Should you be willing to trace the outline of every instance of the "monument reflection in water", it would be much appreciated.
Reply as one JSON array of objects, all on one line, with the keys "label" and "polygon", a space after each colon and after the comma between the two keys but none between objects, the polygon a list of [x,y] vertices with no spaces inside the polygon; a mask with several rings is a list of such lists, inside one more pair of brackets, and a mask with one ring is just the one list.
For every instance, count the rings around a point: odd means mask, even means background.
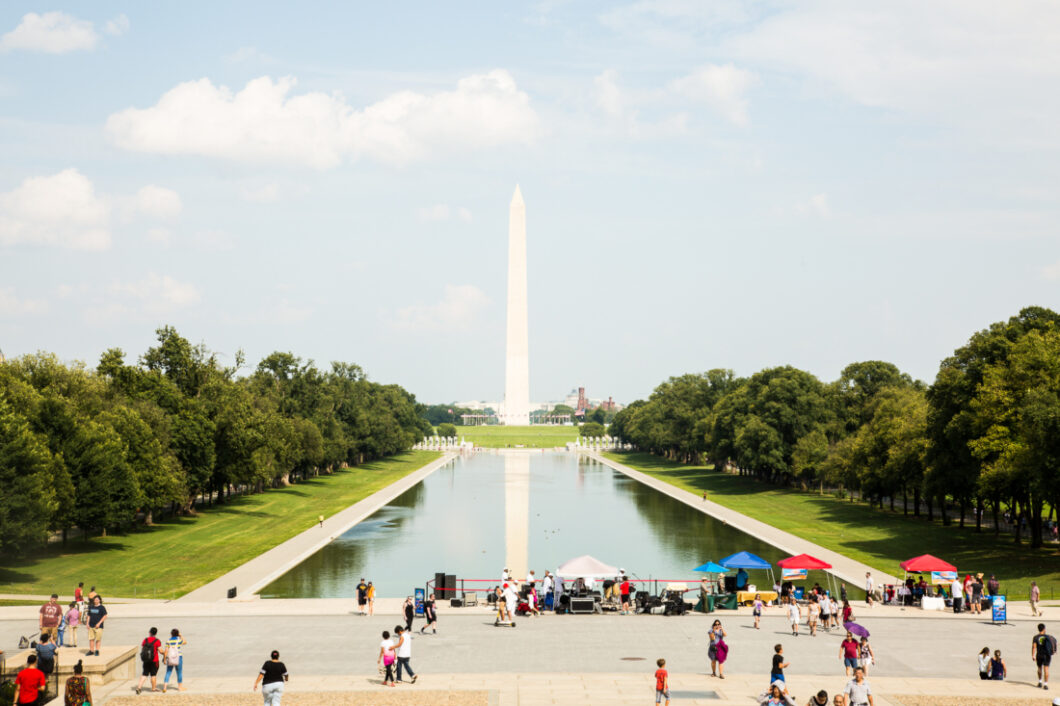
[{"label": "monument reflection in water", "polygon": [[[379,596],[406,596],[441,571],[466,579],[488,579],[495,584],[506,566],[523,576],[521,560],[539,576],[575,555],[589,554],[642,579],[699,579],[693,568],[708,560],[716,560],[740,550],[748,550],[775,564],[784,553],[596,462],[571,453],[518,451],[498,454],[484,452],[454,460],[263,589],[262,597],[351,597],[361,576],[374,582]],[[751,571],[750,580],[761,588],[769,588],[768,572]],[[824,573],[810,572],[809,582],[824,581]],[[467,583],[468,588],[488,585]]]}]

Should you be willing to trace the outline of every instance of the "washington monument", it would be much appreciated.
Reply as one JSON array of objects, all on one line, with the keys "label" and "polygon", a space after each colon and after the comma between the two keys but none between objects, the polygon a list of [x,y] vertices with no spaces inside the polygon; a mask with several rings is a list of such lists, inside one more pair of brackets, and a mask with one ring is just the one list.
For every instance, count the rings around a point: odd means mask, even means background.
[{"label": "washington monument", "polygon": [[506,425],[529,425],[528,327],[526,237],[526,219],[525,206],[520,189],[516,186],[510,205],[506,356],[504,409],[501,422]]}]

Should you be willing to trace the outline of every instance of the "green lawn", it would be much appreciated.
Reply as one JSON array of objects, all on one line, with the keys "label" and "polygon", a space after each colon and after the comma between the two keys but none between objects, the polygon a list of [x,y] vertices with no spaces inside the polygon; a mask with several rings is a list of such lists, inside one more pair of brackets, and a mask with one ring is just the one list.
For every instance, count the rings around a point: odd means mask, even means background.
[{"label": "green lawn", "polygon": [[70,540],[66,547],[55,547],[21,558],[0,561],[0,594],[48,594],[55,592],[68,598],[79,581],[96,586],[101,595],[146,598],[176,598],[220,576],[315,524],[319,515],[330,516],[429,463],[440,455],[432,451],[417,451],[347,469],[285,488],[235,499],[229,503],[202,510],[198,517],[180,517],[122,535]]},{"label": "green lawn", "polygon": [[557,426],[543,425],[521,426],[457,426],[457,438],[463,437],[467,441],[472,441],[479,446],[493,448],[513,447],[520,446],[536,448],[544,448],[561,447],[578,439],[578,428],[574,426]]},{"label": "green lawn", "polygon": [[896,576],[904,576],[898,564],[906,559],[926,553],[937,556],[955,565],[962,574],[976,572],[997,575],[1004,593],[1013,599],[1028,598],[1030,580],[1037,580],[1044,600],[1060,598],[1060,546],[1051,543],[1041,550],[1032,550],[1026,545],[1014,546],[1010,534],[995,538],[991,530],[977,535],[973,526],[962,530],[955,525],[946,528],[937,520],[933,522],[873,508],[864,503],[839,499],[833,496],[776,487],[747,477],[717,472],[708,467],[677,464],[645,453],[605,453],[608,458],[699,495],[706,492],[710,500]]}]

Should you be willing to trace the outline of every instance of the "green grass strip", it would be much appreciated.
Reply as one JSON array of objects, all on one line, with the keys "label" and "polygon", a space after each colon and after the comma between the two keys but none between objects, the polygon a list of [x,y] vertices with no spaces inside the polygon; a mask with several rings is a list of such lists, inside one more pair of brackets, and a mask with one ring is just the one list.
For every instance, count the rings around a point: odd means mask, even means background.
[{"label": "green grass strip", "polygon": [[171,599],[196,589],[316,524],[319,515],[330,516],[371,495],[439,457],[436,451],[415,451],[346,469],[280,489],[234,498],[231,502],[199,510],[198,516],[173,518],[125,534],[69,540],[66,546],[54,545],[26,557],[4,558],[0,564],[0,594],[30,594],[71,596],[79,580],[94,586],[104,596]]},{"label": "green grass strip", "polygon": [[931,521],[871,507],[863,502],[851,502],[837,497],[775,486],[750,477],[714,471],[712,467],[683,465],[645,453],[607,452],[606,457],[697,495],[706,492],[709,500],[900,578],[904,575],[898,563],[922,554],[932,554],[957,566],[962,579],[965,573],[996,574],[1001,583],[1001,589],[1011,600],[1028,598],[1031,579],[1038,582],[1043,600],[1060,599],[1060,545],[1048,543],[1042,549],[1034,550],[1026,543],[1015,547],[1011,535],[1003,533],[996,539],[991,529],[975,533],[974,520],[963,530],[954,524],[946,528],[939,520]]},{"label": "green grass strip", "polygon": [[529,448],[546,448],[563,447],[568,442],[577,441],[579,434],[578,428],[573,426],[534,425],[530,426],[507,426],[494,425],[490,426],[457,426],[457,439],[462,438],[484,448],[499,448],[523,446]]}]

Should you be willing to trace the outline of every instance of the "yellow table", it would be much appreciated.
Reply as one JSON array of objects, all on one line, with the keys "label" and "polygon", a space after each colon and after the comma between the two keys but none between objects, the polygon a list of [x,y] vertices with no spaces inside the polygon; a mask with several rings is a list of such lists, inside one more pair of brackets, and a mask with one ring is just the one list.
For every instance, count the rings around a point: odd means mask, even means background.
[{"label": "yellow table", "polygon": [[750,605],[754,602],[756,595],[760,597],[763,602],[767,603],[775,601],[778,597],[777,593],[773,591],[756,591],[754,592],[740,591],[737,594],[737,602],[742,605]]}]

